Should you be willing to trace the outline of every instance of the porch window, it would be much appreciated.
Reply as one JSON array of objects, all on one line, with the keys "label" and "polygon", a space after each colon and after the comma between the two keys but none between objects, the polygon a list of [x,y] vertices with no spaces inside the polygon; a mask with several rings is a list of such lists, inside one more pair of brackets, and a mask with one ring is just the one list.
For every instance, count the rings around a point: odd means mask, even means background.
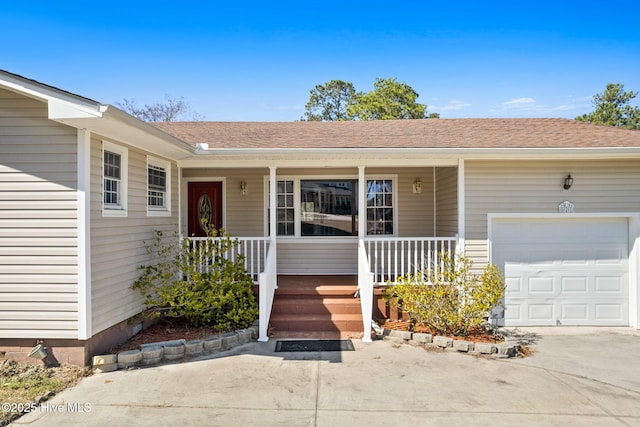
[{"label": "porch window", "polygon": [[[276,205],[277,235],[296,237],[341,237],[358,235],[358,180],[346,178],[342,179],[310,179],[288,178],[277,181]],[[386,177],[366,180],[366,207],[367,235],[393,235],[395,231],[394,222],[394,178]],[[267,203],[267,216],[265,225],[269,230],[269,208]],[[267,198],[269,201],[269,191],[268,180],[266,180]]]},{"label": "porch window", "polygon": [[147,161],[147,213],[149,216],[170,215],[170,163],[166,161],[148,156]]},{"label": "porch window", "polygon": [[357,180],[301,180],[300,186],[301,200],[301,236],[348,236],[357,235],[357,205],[356,196]]},{"label": "porch window", "polygon": [[126,216],[127,190],[127,149],[105,141],[103,144],[103,216]]},{"label": "porch window", "polygon": [[391,235],[394,233],[393,226],[393,184],[392,180],[385,179],[367,180],[367,235]]},{"label": "porch window", "polygon": [[294,194],[294,182],[291,180],[279,180],[277,183],[277,209],[276,213],[277,223],[277,235],[284,236],[295,236],[295,217]]}]

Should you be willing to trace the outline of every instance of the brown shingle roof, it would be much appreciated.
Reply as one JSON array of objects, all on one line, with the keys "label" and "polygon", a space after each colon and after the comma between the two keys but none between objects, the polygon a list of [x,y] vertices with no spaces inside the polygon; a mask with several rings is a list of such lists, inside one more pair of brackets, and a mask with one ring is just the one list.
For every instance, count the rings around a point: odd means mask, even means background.
[{"label": "brown shingle roof", "polygon": [[174,122],[153,124],[162,130],[190,144],[208,143],[210,149],[306,148],[529,148],[589,148],[640,147],[640,131],[594,125],[566,119],[427,119],[423,120],[393,120],[356,122],[352,121],[340,122]]}]

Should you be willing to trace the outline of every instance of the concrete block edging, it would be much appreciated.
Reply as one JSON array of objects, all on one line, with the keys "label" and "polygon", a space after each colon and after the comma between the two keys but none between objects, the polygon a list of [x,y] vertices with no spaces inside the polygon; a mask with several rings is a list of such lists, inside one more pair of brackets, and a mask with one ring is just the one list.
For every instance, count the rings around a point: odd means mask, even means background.
[{"label": "concrete block edging", "polygon": [[175,361],[230,350],[235,347],[257,340],[257,333],[251,328],[215,335],[200,340],[187,341],[183,339],[142,344],[135,350],[128,350],[117,353],[94,356],[92,360],[92,366],[95,373],[111,372],[120,369],[128,369],[141,366],[155,365],[164,360]]},{"label": "concrete block edging", "polygon": [[394,342],[426,347],[437,348],[448,351],[454,351],[462,353],[473,354],[489,355],[495,358],[512,358],[517,356],[520,349],[520,344],[516,341],[508,339],[500,343],[493,343],[473,342],[463,339],[457,339],[441,336],[435,336],[425,333],[416,333],[408,331],[404,331],[383,329],[382,339],[389,340]]}]

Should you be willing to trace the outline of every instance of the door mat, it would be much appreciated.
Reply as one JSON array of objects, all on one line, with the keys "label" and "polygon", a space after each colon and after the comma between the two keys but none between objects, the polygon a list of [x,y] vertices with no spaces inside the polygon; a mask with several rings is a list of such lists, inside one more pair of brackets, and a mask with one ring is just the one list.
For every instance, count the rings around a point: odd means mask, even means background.
[{"label": "door mat", "polygon": [[288,340],[286,341],[277,341],[276,343],[275,352],[319,352],[323,351],[327,352],[334,351],[355,351],[353,344],[351,340]]}]

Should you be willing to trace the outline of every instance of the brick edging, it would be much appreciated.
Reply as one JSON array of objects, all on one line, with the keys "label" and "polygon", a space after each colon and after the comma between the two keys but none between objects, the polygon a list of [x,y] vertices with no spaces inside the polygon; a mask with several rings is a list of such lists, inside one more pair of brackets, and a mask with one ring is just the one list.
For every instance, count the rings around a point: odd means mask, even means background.
[{"label": "brick edging", "polygon": [[476,354],[488,355],[497,358],[512,358],[518,355],[520,348],[520,342],[507,338],[501,343],[494,343],[473,342],[462,339],[457,339],[425,333],[420,333],[407,331],[383,329],[381,339],[390,340],[399,343],[405,343],[413,345],[423,346],[427,348],[436,348],[470,354]]},{"label": "brick edging", "polygon": [[257,340],[258,336],[258,326],[251,327],[231,332],[213,335],[204,339],[187,341],[183,339],[142,344],[135,350],[122,351],[116,354],[94,356],[91,362],[95,373],[111,372],[120,369],[128,369],[134,367],[155,365],[165,361],[173,361],[231,350],[235,347]]}]

